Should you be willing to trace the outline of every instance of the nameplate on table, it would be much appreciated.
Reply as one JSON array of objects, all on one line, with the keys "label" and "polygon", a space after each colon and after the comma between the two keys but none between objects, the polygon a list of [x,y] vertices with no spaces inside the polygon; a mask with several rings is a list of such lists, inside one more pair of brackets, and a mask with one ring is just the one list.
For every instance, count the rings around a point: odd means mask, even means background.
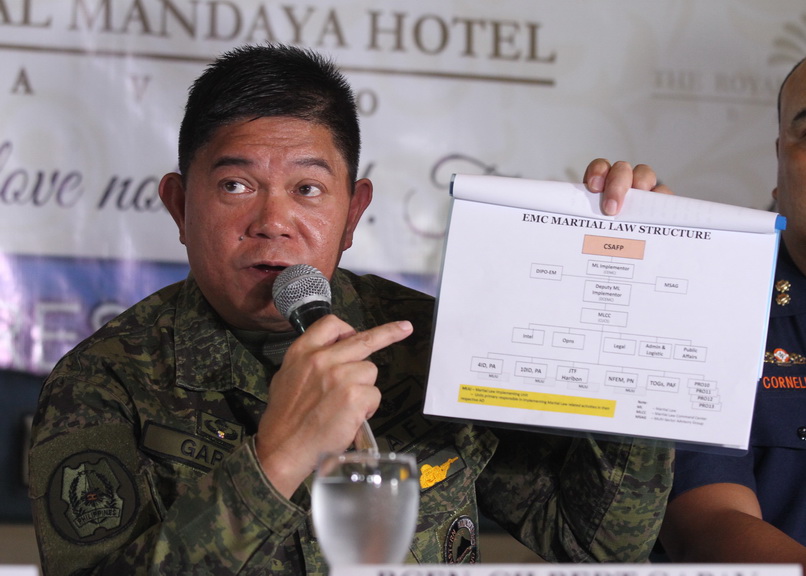
[{"label": "nameplate on table", "polygon": [[335,567],[330,570],[331,576],[802,576],[801,566],[796,564],[614,564],[600,565],[558,564],[484,564],[464,565],[422,564],[420,565],[371,565]]},{"label": "nameplate on table", "polygon": [[0,565],[0,576],[39,576],[40,574],[38,567],[34,565],[12,565]]}]

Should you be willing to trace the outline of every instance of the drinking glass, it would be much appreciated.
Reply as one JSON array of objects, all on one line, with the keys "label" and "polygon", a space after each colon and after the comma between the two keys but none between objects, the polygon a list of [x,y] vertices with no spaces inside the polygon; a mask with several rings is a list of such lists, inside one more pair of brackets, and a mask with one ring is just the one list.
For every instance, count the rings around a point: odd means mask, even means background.
[{"label": "drinking glass", "polygon": [[404,454],[358,451],[339,454],[326,454],[320,460],[312,488],[312,514],[315,531],[326,560],[331,567],[336,566],[362,564],[395,564],[403,562],[415,531],[419,505],[419,476],[414,456]]}]

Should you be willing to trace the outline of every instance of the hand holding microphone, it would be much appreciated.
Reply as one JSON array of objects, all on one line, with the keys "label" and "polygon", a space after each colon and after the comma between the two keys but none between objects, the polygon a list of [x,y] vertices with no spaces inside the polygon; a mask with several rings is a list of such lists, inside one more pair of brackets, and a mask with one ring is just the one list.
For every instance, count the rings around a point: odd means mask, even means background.
[{"label": "hand holding microphone", "polygon": [[[285,269],[278,277],[274,283],[273,294],[275,305],[280,313],[288,320],[296,331],[301,335],[314,322],[324,316],[331,313],[331,290],[327,278],[315,267],[304,264],[298,264]],[[356,449],[374,452],[378,452],[378,446],[368,422],[364,420],[355,438]]]},{"label": "hand holding microphone", "polygon": [[[335,316],[326,317],[330,309],[330,286],[326,278],[313,267],[295,267],[288,268],[274,282],[275,305],[301,335],[288,349],[279,371],[273,376],[269,389],[267,408],[259,424],[255,442],[257,456],[268,479],[282,495],[289,497],[316,467],[321,454],[328,452],[343,452],[353,441],[360,450],[374,450],[370,440],[362,439],[361,432],[356,433],[355,423],[366,419],[366,414],[377,408],[380,396],[376,387],[377,367],[366,359],[373,353],[408,337],[414,329],[408,321],[390,322],[359,332]],[[366,422],[360,428],[366,432]]]},{"label": "hand holding microphone", "polygon": [[[312,514],[317,534],[330,566],[357,563],[403,563],[415,530],[419,500],[419,475],[415,458],[407,454],[381,454],[367,419],[363,420],[354,440],[357,451],[345,454],[340,451],[322,452],[312,488]],[[275,280],[273,294],[276,308],[291,324],[298,333],[303,334],[314,322],[330,313],[331,290],[328,281],[316,268],[306,265],[296,265],[286,269]],[[360,333],[353,333],[319,349],[332,351],[339,346],[351,347],[353,356],[346,364],[364,360],[369,354],[408,335],[412,329],[410,323],[391,323]],[[367,519],[366,509],[374,510],[373,520]],[[339,381],[353,383],[343,376]]]}]

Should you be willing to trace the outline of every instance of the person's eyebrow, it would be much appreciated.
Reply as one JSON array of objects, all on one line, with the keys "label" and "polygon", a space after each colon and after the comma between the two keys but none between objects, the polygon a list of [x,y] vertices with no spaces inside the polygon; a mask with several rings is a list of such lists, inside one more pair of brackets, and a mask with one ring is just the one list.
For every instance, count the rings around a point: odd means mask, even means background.
[{"label": "person's eyebrow", "polygon": [[[254,161],[250,159],[238,156],[222,156],[213,163],[211,169],[215,170],[222,167],[235,166],[249,166],[254,165]],[[295,160],[294,164],[301,167],[318,167],[322,168],[332,175],[335,172],[329,162],[323,158],[314,156],[304,157]]]},{"label": "person's eyebrow", "polygon": [[332,167],[328,161],[324,158],[313,156],[308,157],[303,157],[295,160],[294,164],[303,167],[319,167],[325,169],[329,174],[333,175],[334,171]]},{"label": "person's eyebrow", "polygon": [[215,170],[221,167],[234,166],[244,166],[251,165],[254,163],[249,159],[237,156],[222,156],[215,161],[212,165],[212,170]]},{"label": "person's eyebrow", "polygon": [[792,120],[791,124],[796,124],[805,120],[806,120],[806,108],[803,108],[796,114]]}]

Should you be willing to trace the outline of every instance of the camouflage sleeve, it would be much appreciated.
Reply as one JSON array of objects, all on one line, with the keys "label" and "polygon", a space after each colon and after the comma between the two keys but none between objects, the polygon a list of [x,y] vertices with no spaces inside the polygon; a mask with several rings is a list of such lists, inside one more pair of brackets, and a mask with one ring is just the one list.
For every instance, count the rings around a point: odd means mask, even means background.
[{"label": "camouflage sleeve", "polygon": [[224,458],[218,467],[206,474],[193,470],[190,477],[182,480],[170,505],[164,503],[165,486],[160,486],[151,461],[138,449],[137,428],[121,389],[112,384],[60,379],[49,381],[40,400],[30,455],[30,490],[36,531],[44,573],[55,576],[65,574],[149,574],[238,573],[256,558],[270,566],[273,552],[305,521],[306,511],[280,496],[261,473],[252,442],[248,440]]},{"label": "camouflage sleeve", "polygon": [[646,562],[657,537],[672,481],[673,450],[666,442],[625,439],[621,441],[597,441],[588,436],[574,438],[498,430],[499,448],[478,483],[480,505],[483,512],[500,524],[522,542],[549,562]]}]

